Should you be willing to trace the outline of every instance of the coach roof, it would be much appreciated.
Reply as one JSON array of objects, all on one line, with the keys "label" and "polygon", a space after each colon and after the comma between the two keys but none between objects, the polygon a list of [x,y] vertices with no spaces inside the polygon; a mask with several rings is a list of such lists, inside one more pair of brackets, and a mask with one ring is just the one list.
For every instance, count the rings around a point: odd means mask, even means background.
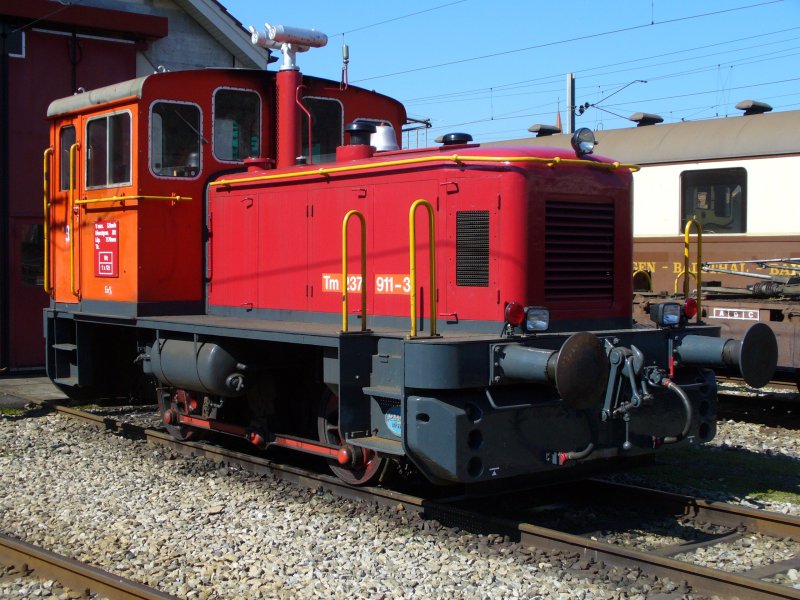
[{"label": "coach roof", "polygon": [[[656,125],[609,130],[601,130],[596,133],[598,141],[596,153],[617,160],[641,165],[758,156],[797,154],[800,149],[797,134],[800,129],[800,111],[786,111],[773,113]],[[543,137],[533,137],[497,142],[483,143],[482,146],[507,146],[511,145],[546,146],[561,148],[570,148],[570,134],[561,134]]]}]

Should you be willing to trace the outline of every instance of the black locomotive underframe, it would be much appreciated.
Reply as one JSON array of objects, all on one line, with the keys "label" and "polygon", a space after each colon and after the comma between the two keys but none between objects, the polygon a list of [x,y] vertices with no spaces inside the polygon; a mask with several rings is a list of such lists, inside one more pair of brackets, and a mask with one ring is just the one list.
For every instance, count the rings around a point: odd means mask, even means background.
[{"label": "black locomotive underframe", "polygon": [[[283,365],[274,372],[293,380],[280,382],[286,393],[295,380],[312,378],[339,395],[340,433],[349,444],[413,462],[431,481],[475,482],[561,469],[578,464],[651,454],[657,441],[680,433],[686,419],[679,397],[666,390],[657,392],[647,406],[631,411],[627,422],[620,418],[602,420],[599,406],[584,410],[572,410],[561,401],[553,385],[491,382],[491,346],[517,339],[477,334],[408,339],[405,331],[340,333],[336,324],[266,321],[224,316],[197,315],[127,318],[78,313],[51,308],[45,311],[48,376],[72,397],[84,399],[126,395],[142,386],[143,348],[159,339],[185,339],[224,344],[240,352],[250,361],[263,357],[267,368],[280,356],[300,364],[289,370]],[[685,387],[691,403],[692,424],[681,445],[712,440],[716,431],[716,386],[711,371],[688,367],[675,373],[675,381]],[[649,363],[667,371],[670,331],[641,329],[595,332],[600,339],[616,346],[638,346]],[[556,351],[570,334],[557,333],[522,339],[522,343]],[[717,336],[717,328],[692,328],[692,334]],[[278,434],[298,432],[272,431]]]}]

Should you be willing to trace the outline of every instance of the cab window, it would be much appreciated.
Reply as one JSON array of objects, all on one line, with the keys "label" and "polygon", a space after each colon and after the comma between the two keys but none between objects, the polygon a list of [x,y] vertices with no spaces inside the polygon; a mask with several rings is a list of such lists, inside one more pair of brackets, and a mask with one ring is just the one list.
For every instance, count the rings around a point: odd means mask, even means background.
[{"label": "cab window", "polygon": [[261,104],[259,95],[253,91],[223,88],[217,90],[214,94],[213,147],[214,156],[221,161],[231,161],[240,162],[246,158],[260,156],[260,141],[261,121],[260,110]]},{"label": "cab window", "polygon": [[198,106],[187,103],[158,101],[152,105],[150,123],[150,170],[155,176],[174,178],[197,178],[201,171],[201,113]]},{"label": "cab window", "polygon": [[72,146],[76,141],[76,130],[74,126],[65,126],[60,129],[59,136],[59,167],[60,171],[59,180],[60,184],[58,188],[62,191],[66,191],[70,189],[70,150]]},{"label": "cab window", "polygon": [[88,121],[86,135],[87,144],[86,153],[86,188],[106,187],[129,184],[131,180],[131,118],[129,113],[125,112],[96,118]]},{"label": "cab window", "polygon": [[746,233],[746,204],[747,174],[745,168],[729,168],[727,169],[712,169],[682,172],[681,177],[682,209],[682,227],[680,233],[683,233],[687,220],[694,219],[700,223],[704,233]]},{"label": "cab window", "polygon": [[[311,142],[311,154],[313,163],[323,163],[336,161],[336,148],[343,144],[343,108],[341,103],[335,99],[311,97],[305,97],[302,101],[303,106],[310,112],[312,121]],[[308,117],[303,113],[302,122],[302,155],[309,157],[308,122]]]}]

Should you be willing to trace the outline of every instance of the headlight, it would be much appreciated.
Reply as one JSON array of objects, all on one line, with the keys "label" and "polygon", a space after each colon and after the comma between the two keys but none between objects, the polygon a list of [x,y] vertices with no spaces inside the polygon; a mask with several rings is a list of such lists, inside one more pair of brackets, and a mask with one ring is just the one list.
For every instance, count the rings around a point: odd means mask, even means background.
[{"label": "headlight", "polygon": [[542,307],[525,307],[525,318],[522,325],[526,333],[529,333],[545,331],[549,328],[549,310]]},{"label": "headlight", "polygon": [[667,327],[680,325],[682,316],[681,304],[670,302],[668,303],[662,303],[651,305],[650,310],[650,317],[658,326]]},{"label": "headlight", "polygon": [[581,156],[592,153],[597,143],[593,132],[587,128],[579,128],[573,135],[571,139],[571,144],[577,155]]}]

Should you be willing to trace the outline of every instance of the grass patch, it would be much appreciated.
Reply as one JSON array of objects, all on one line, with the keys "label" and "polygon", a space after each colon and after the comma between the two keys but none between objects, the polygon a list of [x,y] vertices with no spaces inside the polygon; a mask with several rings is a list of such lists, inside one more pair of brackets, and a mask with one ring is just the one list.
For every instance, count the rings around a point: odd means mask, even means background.
[{"label": "grass patch", "polygon": [[18,408],[0,408],[0,415],[13,417],[20,416],[24,414],[24,409]]},{"label": "grass patch", "polygon": [[631,472],[647,479],[682,487],[689,487],[723,493],[739,498],[745,497],[759,501],[800,503],[800,460],[778,457],[736,449],[729,450],[710,447],[695,447],[665,452],[659,455],[655,465],[638,468]]}]

